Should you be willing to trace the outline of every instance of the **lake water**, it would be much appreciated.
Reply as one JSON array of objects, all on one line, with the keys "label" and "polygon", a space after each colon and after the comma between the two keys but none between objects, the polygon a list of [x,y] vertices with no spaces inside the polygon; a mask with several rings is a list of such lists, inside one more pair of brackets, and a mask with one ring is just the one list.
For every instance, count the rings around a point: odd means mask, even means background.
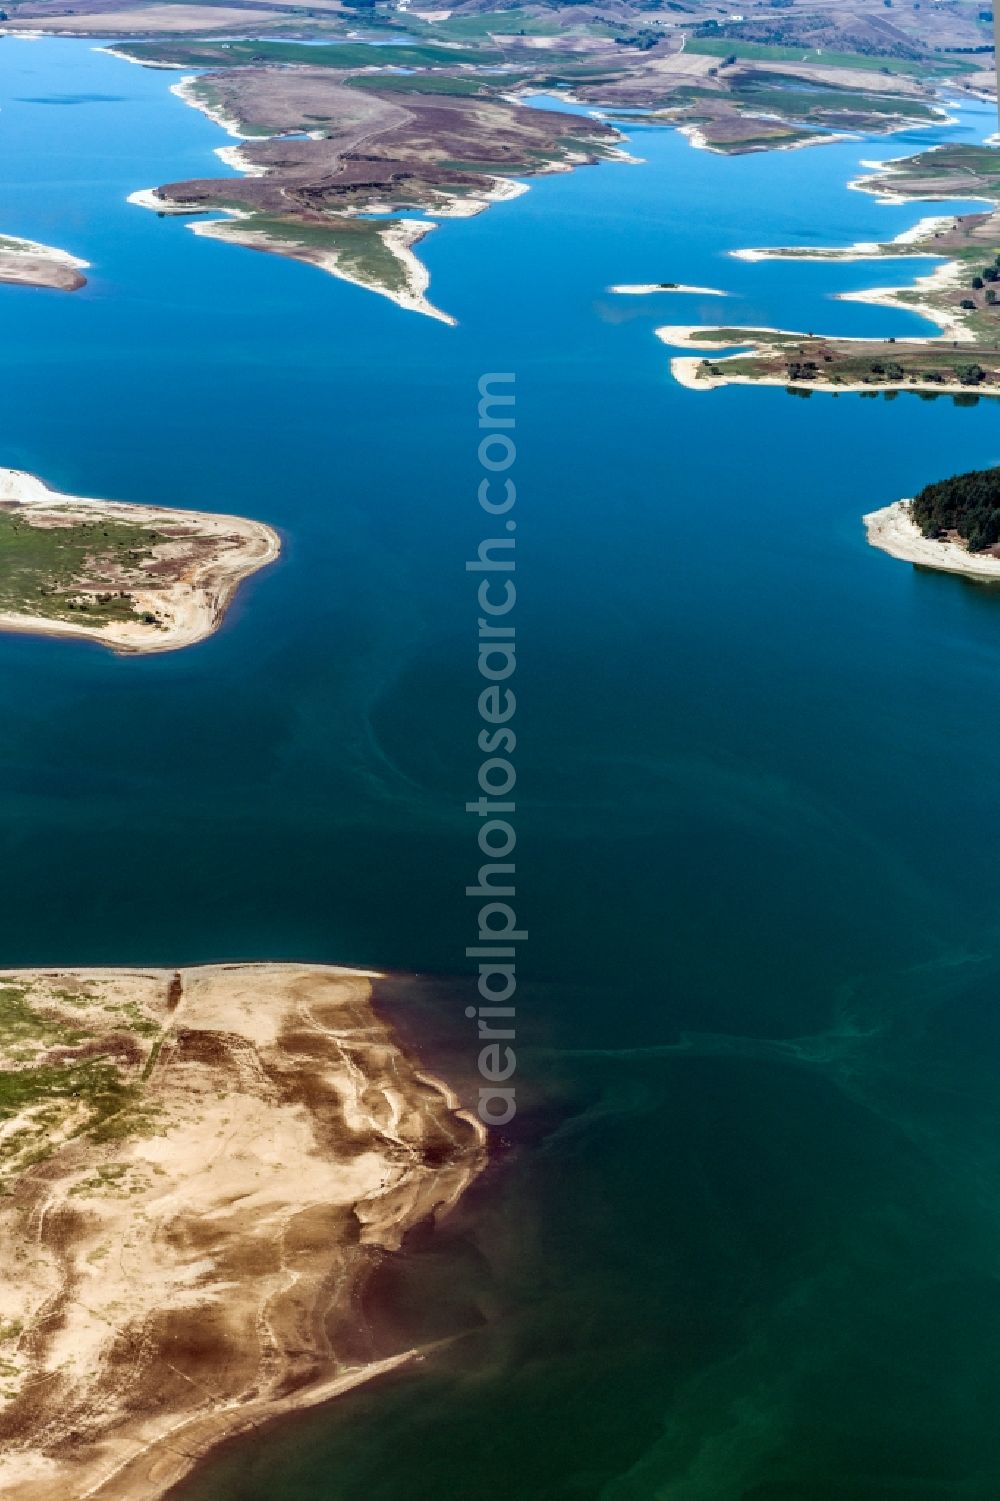
[{"label": "lake water", "polygon": [[[183,653],[129,661],[84,644],[0,636],[0,899],[5,964],[124,964],[291,957],[363,964],[424,976],[383,990],[407,1038],[461,1075],[475,1064],[463,979],[475,845],[476,605],[463,561],[478,544],[476,382],[484,370],[517,371],[519,463],[519,904],[532,936],[522,959],[518,1117],[491,1170],[443,1231],[384,1269],[369,1301],[374,1341],[441,1339],[422,1365],[224,1453],[182,1489],[184,1501],[457,1501],[495,1493],[526,1501],[850,1501],[1000,1495],[1000,1140],[996,788],[1000,737],[1000,594],[908,568],[867,547],[859,517],[934,478],[1000,460],[997,405],[679,389],[655,326],[720,319],[859,335],[922,332],[915,315],[829,301],[829,292],[900,281],[902,265],[747,264],[725,258],[731,247],[888,238],[935,209],[888,207],[845,187],[861,160],[989,133],[994,111],[966,108],[959,127],[731,160],[693,151],[675,132],[629,126],[639,165],[611,164],[551,178],[475,220],[448,222],[420,247],[453,330],[306,267],[205,240],[124,202],[135,188],[217,171],[222,132],[167,92],[176,75],[132,67],[76,41],[0,43],[0,230],[63,246],[94,263],[87,289],[73,296],[0,287],[4,367],[0,459],[74,493],[238,511],[277,524],[286,540],[281,563],[249,583],[219,635]],[[608,284],[665,280],[723,286],[732,299],[610,297]]]}]

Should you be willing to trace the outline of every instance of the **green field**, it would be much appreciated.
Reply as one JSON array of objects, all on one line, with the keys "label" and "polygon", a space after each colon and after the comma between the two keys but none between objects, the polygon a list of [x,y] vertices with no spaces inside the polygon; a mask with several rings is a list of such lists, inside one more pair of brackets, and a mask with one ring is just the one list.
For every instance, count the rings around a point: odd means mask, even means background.
[{"label": "green field", "polygon": [[[116,586],[100,591],[101,572],[134,569],[164,536],[146,527],[107,520],[56,527],[42,527],[28,524],[22,517],[3,510],[0,514],[0,612],[18,613],[99,626],[111,621],[133,618],[136,610],[131,595]],[[81,585],[84,581],[97,591],[81,599]]]},{"label": "green field", "polygon": [[453,17],[444,22],[434,23],[435,34],[469,40],[488,37],[492,33],[507,35],[522,33],[528,35],[559,35],[563,29],[557,22],[538,19],[522,8],[516,7],[508,10]]},{"label": "green field", "polygon": [[930,121],[936,117],[931,107],[918,101],[896,96],[877,95],[851,90],[825,90],[807,91],[791,88],[770,87],[763,81],[759,84],[751,80],[734,91],[735,97],[759,109],[765,109],[807,120],[823,115],[847,111]]},{"label": "green field", "polygon": [[118,50],[140,61],[154,60],[175,63],[187,67],[212,68],[270,63],[295,64],[342,69],[395,66],[421,68],[472,63],[486,64],[503,60],[500,53],[487,48],[479,49],[440,46],[432,43],[388,47],[358,42],[334,42],[320,46],[255,39],[228,42],[198,41],[139,43],[122,46]]},{"label": "green field", "polygon": [[808,63],[826,66],[873,71],[884,71],[912,76],[944,76],[962,72],[975,71],[975,64],[958,61],[944,63],[846,53],[779,45],[767,45],[740,41],[725,37],[713,38],[688,38],[685,50],[691,53],[749,60]]},{"label": "green field", "polygon": [[394,292],[404,290],[406,283],[405,268],[382,240],[379,230],[390,227],[392,220],[368,220],[361,218],[331,218],[327,224],[311,224],[259,214],[230,227],[235,238],[247,231],[265,235],[279,247],[283,244],[290,250],[299,247],[337,255],[339,269],[362,283]]},{"label": "green field", "polygon": [[370,91],[446,95],[468,97],[490,93],[486,81],[464,75],[451,75],[434,72],[403,75],[391,74],[369,75],[357,75],[345,81],[350,86]]}]

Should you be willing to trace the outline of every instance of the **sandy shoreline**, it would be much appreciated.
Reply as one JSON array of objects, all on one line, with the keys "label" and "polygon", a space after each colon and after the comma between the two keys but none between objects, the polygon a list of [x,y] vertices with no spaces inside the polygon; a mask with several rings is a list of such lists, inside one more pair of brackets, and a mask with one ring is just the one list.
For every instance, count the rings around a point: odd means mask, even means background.
[{"label": "sandy shoreline", "polygon": [[834,294],[835,300],[881,306],[914,313],[938,325],[942,336],[956,342],[976,344],[975,336],[968,327],[965,312],[958,307],[940,307],[922,297],[912,301],[912,293],[928,294],[960,288],[965,273],[960,262],[947,260],[926,275],[917,278],[910,284],[887,288],[865,289]]},{"label": "sandy shoreline", "polygon": [[75,291],[87,284],[82,272],[90,267],[88,262],[64,250],[17,236],[0,234],[0,282],[58,290]]},{"label": "sandy shoreline", "polygon": [[[359,1320],[359,1291],[381,1257],[398,1249],[408,1228],[445,1214],[485,1165],[485,1128],[458,1105],[448,1086],[414,1065],[372,1008],[371,972],[317,965],[255,963],[165,969],[4,971],[0,983],[22,995],[40,1028],[34,1056],[74,1068],[74,1048],[50,1046],[61,1018],[95,1038],[83,1054],[113,1060],[139,1101],[119,1109],[113,1135],[86,1130],[85,1102],[58,1090],[39,1129],[52,1150],[41,1162],[29,1151],[22,1166],[0,1145],[7,1192],[0,1199],[0,1231],[10,1254],[0,1293],[0,1322],[18,1332],[4,1344],[6,1375],[0,1398],[0,1488],[8,1501],[157,1501],[222,1441],[285,1414],[321,1403],[413,1359],[418,1349],[377,1351]],[[33,1106],[24,1106],[14,1125],[31,1136]]]},{"label": "sandy shoreline", "polygon": [[[698,392],[707,392],[730,386],[769,387],[835,396],[842,395],[877,395],[885,393],[976,396],[996,400],[1000,395],[1000,389],[966,385],[956,382],[919,382],[896,384],[885,382],[878,384],[851,382],[840,383],[798,381],[786,376],[751,376],[739,374],[700,375],[702,359],[688,356],[675,356],[670,363],[672,377],[684,388]],[[740,359],[742,355],[721,356],[710,363],[723,367],[730,359]]]},{"label": "sandy shoreline", "polygon": [[703,127],[696,123],[677,126],[679,133],[685,137],[692,148],[724,156],[743,154],[753,154],[763,151],[782,151],[795,150],[822,144],[831,144],[854,137],[841,134],[811,134],[805,139],[767,146],[755,145],[740,151],[738,142],[732,149],[711,143],[705,134]]},{"label": "sandy shoreline", "polygon": [[892,247],[903,247],[899,252],[901,258],[939,255],[932,247],[920,248],[920,242],[927,240],[939,231],[952,227],[956,221],[956,215],[931,215],[920,219],[918,223],[885,242],[859,241],[845,247],[780,247],[738,249],[727,252],[732,258],[749,262],[758,262],[776,260],[849,262],[879,260],[897,253]]},{"label": "sandy shoreline", "polygon": [[[0,503],[6,513],[24,517],[30,524],[45,527],[108,520],[149,527],[164,535],[164,541],[152,550],[147,571],[138,566],[128,586],[135,605],[136,617],[90,624],[20,612],[0,612],[0,630],[82,638],[95,641],[120,653],[144,654],[171,651],[195,644],[215,632],[242,581],[277,558],[281,547],[279,535],[265,523],[234,516],[72,496],[49,489],[40,479],[23,471],[0,468]],[[155,624],[141,620],[144,611],[157,616]]]},{"label": "sandy shoreline", "polygon": [[911,500],[902,500],[862,517],[869,544],[898,559],[916,565],[963,576],[981,582],[1000,582],[1000,558],[984,553],[970,553],[962,544],[952,541],[940,541],[925,537],[911,517]]},{"label": "sandy shoreline", "polygon": [[[891,178],[899,173],[895,168],[895,163],[908,160],[912,152],[885,160],[863,160],[859,163],[869,175],[851,179],[847,185],[850,190],[865,192],[882,204],[889,206],[905,206],[918,202],[950,201],[955,194],[946,192],[923,192],[918,196],[897,193],[889,189],[881,189],[872,185],[880,178]],[[962,201],[980,201],[995,206],[995,200],[981,195],[962,192]]]}]

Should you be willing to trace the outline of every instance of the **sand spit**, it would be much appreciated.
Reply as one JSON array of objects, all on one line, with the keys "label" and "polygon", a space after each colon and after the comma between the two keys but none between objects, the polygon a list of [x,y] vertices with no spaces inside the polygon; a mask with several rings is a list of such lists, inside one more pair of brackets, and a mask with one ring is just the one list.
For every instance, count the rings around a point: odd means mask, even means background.
[{"label": "sand spit", "polygon": [[[120,1107],[93,1125],[92,1096],[57,1092],[46,1100],[44,1126],[22,1107],[17,1127],[40,1143],[0,1150],[0,1229],[6,1254],[0,1302],[5,1377],[0,1394],[0,1490],[7,1501],[157,1501],[221,1441],[287,1412],[324,1402],[420,1353],[373,1350],[359,1295],[371,1270],[414,1225],[445,1213],[484,1166],[484,1131],[440,1083],[415,1067],[372,1008],[371,974],[315,964],[228,964],[189,969],[14,971],[0,976],[39,1024],[35,1050],[47,1067],[115,1069],[126,1088]],[[88,1035],[85,1048],[50,1045],[62,1025]],[[29,1067],[11,1056],[4,1068]]]},{"label": "sand spit", "polygon": [[931,241],[935,234],[953,228],[958,221],[954,215],[936,215],[923,217],[917,224],[886,242],[857,242],[845,247],[784,247],[739,249],[728,252],[731,257],[748,262],[778,260],[847,262],[882,259],[887,256],[907,253],[914,257],[938,254],[930,244],[923,248],[922,242]]},{"label": "sand spit", "polygon": [[[693,350],[718,351],[727,348],[747,348],[754,343],[752,337],[736,338],[727,344],[705,336],[719,330],[720,325],[666,325],[655,329],[655,337],[674,348]],[[737,331],[740,335],[767,334],[780,335],[792,338],[805,338],[801,333],[764,326],[741,325]]]},{"label": "sand spit", "polygon": [[646,284],[616,284],[608,287],[608,293],[620,295],[684,294],[723,297],[730,296],[728,292],[715,288],[697,285],[648,283]]},{"label": "sand spit", "polygon": [[153,653],[175,650],[203,640],[217,629],[241,581],[276,559],[281,547],[277,533],[261,522],[227,515],[77,497],[50,490],[39,478],[18,470],[0,468],[0,506],[5,515],[21,519],[28,525],[47,529],[106,521],[150,528],[163,537],[143,558],[116,564],[116,575],[94,568],[89,577],[74,581],[76,598],[92,601],[107,590],[126,589],[135,610],[128,618],[88,622],[10,610],[0,613],[0,630],[83,637],[110,647],[118,653]]},{"label": "sand spit", "polygon": [[903,499],[863,517],[869,543],[896,558],[920,566],[960,575],[979,581],[1000,582],[1000,558],[988,553],[970,553],[963,543],[952,540],[940,541],[925,537],[912,518],[910,500]]},{"label": "sand spit", "polygon": [[80,273],[89,267],[89,263],[61,249],[17,236],[0,235],[0,282],[60,290],[76,290],[85,285],[87,279]]}]

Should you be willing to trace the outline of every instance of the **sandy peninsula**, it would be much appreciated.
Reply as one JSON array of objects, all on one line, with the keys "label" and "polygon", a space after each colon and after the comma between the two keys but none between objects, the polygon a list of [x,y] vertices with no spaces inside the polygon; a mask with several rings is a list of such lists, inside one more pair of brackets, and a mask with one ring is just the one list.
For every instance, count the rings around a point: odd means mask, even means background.
[{"label": "sandy peninsula", "polygon": [[423,262],[415,255],[413,247],[437,227],[433,221],[401,217],[374,229],[373,236],[379,241],[397,269],[397,278],[387,280],[362,269],[347,247],[333,244],[326,247],[282,238],[254,226],[249,215],[227,210],[228,217],[198,222],[190,226],[196,235],[266,252],[277,253],[320,269],[337,278],[384,296],[403,310],[417,312],[454,327],[457,320],[433,304],[427,295],[431,275]]},{"label": "sandy peninsula", "polygon": [[988,581],[1000,583],[1000,558],[989,552],[971,553],[961,540],[941,540],[925,537],[912,518],[910,500],[901,500],[863,517],[869,543],[896,558],[919,566],[964,576],[981,582]]},{"label": "sandy peninsula", "polygon": [[77,290],[86,284],[86,278],[80,273],[89,267],[87,262],[61,249],[19,237],[0,235],[0,283],[12,284],[67,291]]},{"label": "sandy peninsula", "polygon": [[843,247],[829,246],[786,246],[736,249],[728,252],[731,258],[751,262],[778,260],[806,261],[823,260],[842,262],[877,260],[890,256],[915,257],[937,253],[931,243],[935,236],[955,227],[957,220],[955,215],[934,215],[925,217],[887,242],[859,241]]},{"label": "sandy peninsula", "polygon": [[372,975],[328,966],[250,964],[181,969],[11,971],[0,974],[0,1070],[20,1086],[5,1093],[0,1121],[0,1226],[6,1257],[0,1297],[0,1492],[9,1501],[155,1501],[222,1440],[279,1415],[324,1401],[413,1357],[417,1350],[373,1351],[358,1296],[372,1267],[415,1225],[446,1213],[484,1165],[483,1129],[447,1089],[406,1056],[372,1008]]},{"label": "sandy peninsula", "polygon": [[279,556],[279,535],[261,522],[233,516],[77,497],[50,490],[39,478],[21,471],[0,468],[0,615],[0,630],[75,636],[97,641],[119,653],[148,653],[175,650],[203,640],[217,629],[241,582]]}]

